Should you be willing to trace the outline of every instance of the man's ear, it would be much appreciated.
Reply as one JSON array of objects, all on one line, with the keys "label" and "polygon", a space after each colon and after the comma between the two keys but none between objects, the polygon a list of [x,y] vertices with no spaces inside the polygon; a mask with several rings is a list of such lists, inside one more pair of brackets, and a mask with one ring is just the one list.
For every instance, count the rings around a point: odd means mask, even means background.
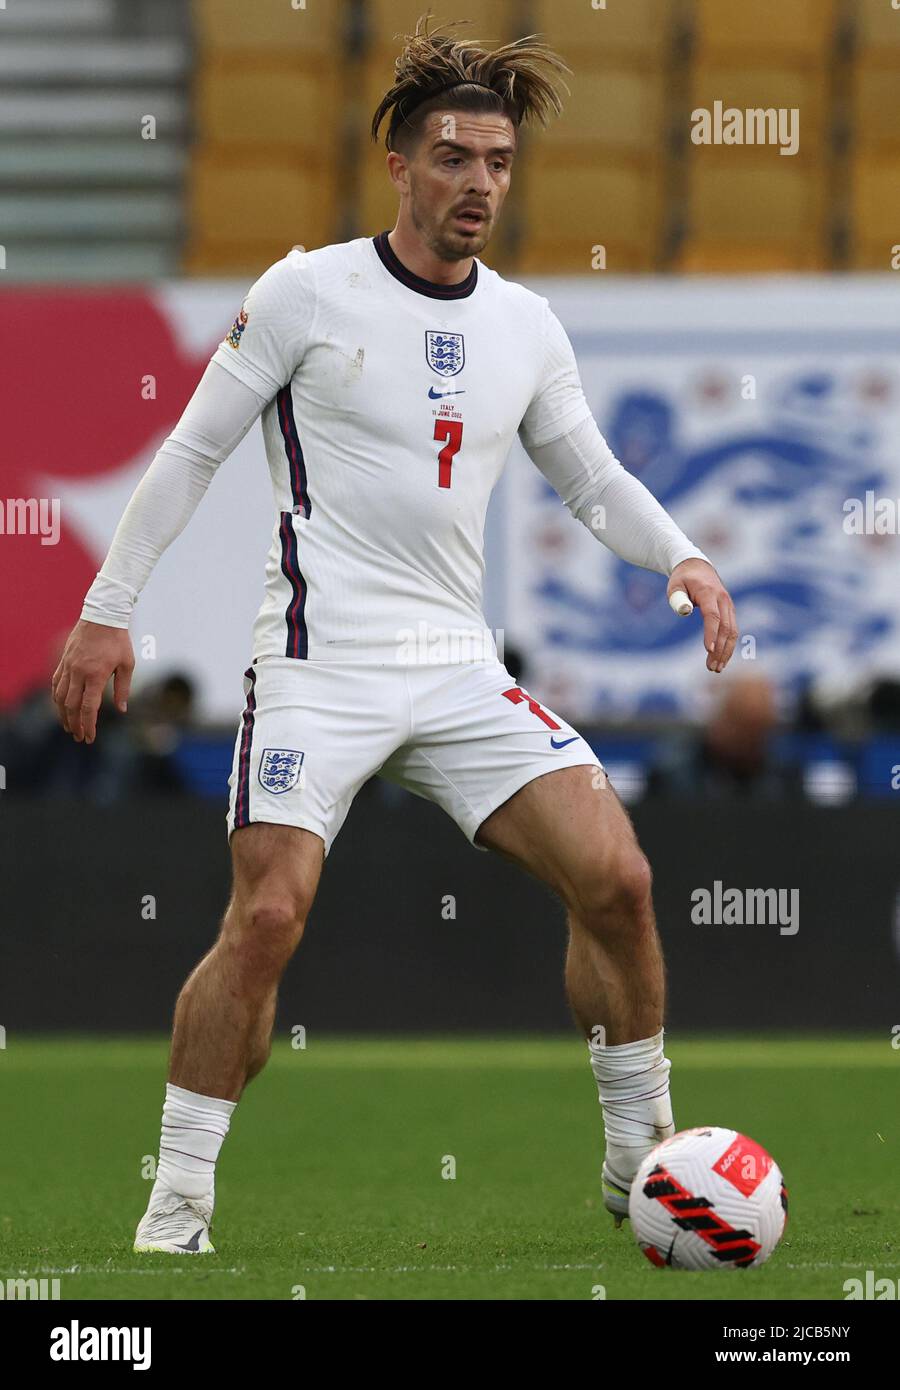
[{"label": "man's ear", "polygon": [[390,151],[387,156],[387,168],[393,184],[402,192],[408,192],[409,184],[409,162],[405,156],[396,151]]}]

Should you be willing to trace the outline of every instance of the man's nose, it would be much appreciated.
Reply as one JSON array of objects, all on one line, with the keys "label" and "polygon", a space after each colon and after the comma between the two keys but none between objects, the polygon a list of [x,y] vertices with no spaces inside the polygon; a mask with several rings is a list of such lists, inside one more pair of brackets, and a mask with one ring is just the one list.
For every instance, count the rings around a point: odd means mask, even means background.
[{"label": "man's nose", "polygon": [[476,193],[484,197],[488,196],[492,187],[492,182],[486,164],[473,169],[471,184],[468,191]]}]

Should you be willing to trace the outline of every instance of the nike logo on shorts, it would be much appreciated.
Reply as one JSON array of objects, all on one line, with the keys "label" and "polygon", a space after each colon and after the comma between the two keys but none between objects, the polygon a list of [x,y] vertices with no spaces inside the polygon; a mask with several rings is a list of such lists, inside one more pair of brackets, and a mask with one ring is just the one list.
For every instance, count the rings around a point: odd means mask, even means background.
[{"label": "nike logo on shorts", "polygon": [[577,740],[578,736],[573,736],[561,741],[557,741],[551,734],[551,746],[555,749],[561,749]]}]

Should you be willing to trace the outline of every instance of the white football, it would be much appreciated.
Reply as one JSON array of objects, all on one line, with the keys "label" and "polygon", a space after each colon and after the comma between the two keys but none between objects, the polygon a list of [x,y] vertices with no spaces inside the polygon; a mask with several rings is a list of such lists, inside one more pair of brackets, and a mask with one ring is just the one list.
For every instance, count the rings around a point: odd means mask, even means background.
[{"label": "white football", "polygon": [[639,1246],[654,1265],[691,1270],[738,1269],[761,1265],[771,1255],[783,1233],[787,1218],[787,1193],[779,1166],[759,1144],[731,1128],[708,1127],[683,1130],[655,1147],[643,1161],[630,1187],[629,1216]]}]

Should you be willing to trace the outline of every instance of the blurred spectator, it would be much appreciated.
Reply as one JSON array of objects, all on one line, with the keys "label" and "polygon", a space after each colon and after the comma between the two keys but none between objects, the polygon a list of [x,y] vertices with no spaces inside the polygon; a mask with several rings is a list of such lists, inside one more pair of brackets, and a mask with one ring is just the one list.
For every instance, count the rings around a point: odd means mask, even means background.
[{"label": "blurred spectator", "polygon": [[869,690],[867,702],[872,731],[881,734],[891,734],[900,732],[900,680],[893,677],[882,677],[874,680]]},{"label": "blurred spectator", "polygon": [[195,688],[190,678],[184,674],[173,673],[143,690],[132,704],[134,722],[133,733],[137,749],[136,789],[143,793],[180,794],[188,790],[186,778],[178,759],[178,752],[186,734],[194,728]]},{"label": "blurred spectator", "polygon": [[5,770],[6,789],[12,796],[36,794],[83,797],[102,805],[113,802],[131,788],[135,763],[134,751],[127,726],[127,716],[120,715],[111,702],[104,700],[98,720],[98,738],[93,744],[77,744],[62,727],[52,698],[51,677],[59,662],[65,642],[65,635],[52,643],[46,679],[24,696],[18,705],[6,715],[0,727],[0,763]]},{"label": "blurred spectator", "polygon": [[728,683],[717,708],[706,728],[674,735],[650,775],[648,789],[650,793],[695,796],[779,797],[798,790],[800,785],[796,768],[778,763],[773,754],[773,742],[779,726],[775,688],[766,676],[741,674]]},{"label": "blurred spectator", "polygon": [[0,723],[0,766],[5,772],[5,788],[12,795],[53,795],[86,798],[98,804],[110,804],[132,793],[182,794],[188,788],[177,755],[185,734],[192,728],[195,703],[194,683],[186,675],[174,673],[132,695],[127,716],[119,713],[112,703],[110,691],[105,692],[98,719],[97,738],[93,744],[77,743],[62,728],[52,696],[51,679],[64,646],[65,639],[54,642],[47,679],[26,694]]}]

